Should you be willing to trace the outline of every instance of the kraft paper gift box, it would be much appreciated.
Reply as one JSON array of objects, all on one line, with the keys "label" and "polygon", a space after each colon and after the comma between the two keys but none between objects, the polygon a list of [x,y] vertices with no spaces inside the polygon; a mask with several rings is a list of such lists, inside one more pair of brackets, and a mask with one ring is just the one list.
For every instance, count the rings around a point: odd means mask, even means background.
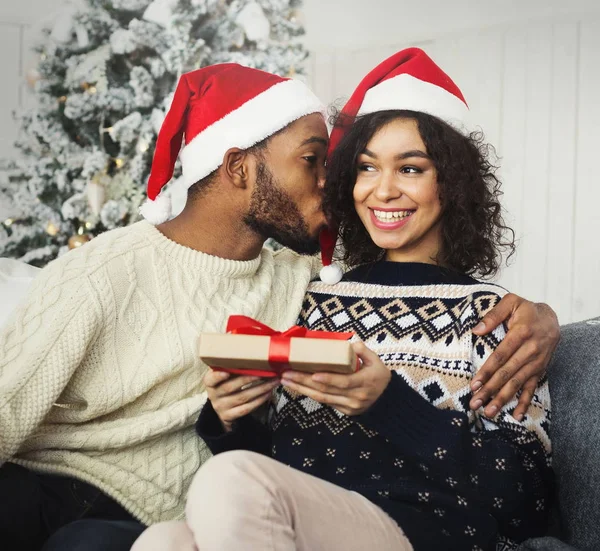
[{"label": "kraft paper gift box", "polygon": [[352,333],[332,333],[321,331],[310,331],[296,326],[283,333],[277,332],[254,320],[241,316],[232,316],[228,325],[228,334],[204,334],[200,336],[198,349],[200,358],[213,369],[222,370],[237,374],[252,375],[263,377],[275,377],[285,370],[290,369],[311,373],[318,372],[327,372],[347,374],[355,372],[359,366],[359,361],[348,339]]}]

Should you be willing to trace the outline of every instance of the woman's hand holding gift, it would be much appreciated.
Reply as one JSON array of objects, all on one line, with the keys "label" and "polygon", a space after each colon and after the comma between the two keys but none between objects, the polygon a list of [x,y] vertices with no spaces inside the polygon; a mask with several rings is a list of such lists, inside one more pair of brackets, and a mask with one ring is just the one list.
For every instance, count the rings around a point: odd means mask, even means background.
[{"label": "woman's hand holding gift", "polygon": [[238,376],[225,372],[209,369],[204,377],[204,381],[209,399],[222,424],[225,431],[230,432],[235,421],[255,410],[268,401],[273,391],[279,384],[279,380],[275,378],[266,380],[253,376]]},{"label": "woman's hand holding gift", "polygon": [[343,374],[323,373],[309,374],[296,371],[287,371],[283,373],[281,382],[285,387],[311,398],[320,403],[328,405],[349,416],[359,415],[368,410],[379,398],[389,383],[391,376],[391,372],[374,352],[369,349],[362,343],[354,343],[353,347],[357,355],[362,361],[362,368],[355,373],[347,375]]}]

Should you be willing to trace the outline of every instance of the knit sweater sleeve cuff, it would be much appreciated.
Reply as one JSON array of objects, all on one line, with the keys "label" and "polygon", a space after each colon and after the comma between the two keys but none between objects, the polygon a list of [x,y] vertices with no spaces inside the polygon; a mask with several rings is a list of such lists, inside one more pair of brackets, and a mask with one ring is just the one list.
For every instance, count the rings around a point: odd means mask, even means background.
[{"label": "knit sweater sleeve cuff", "polygon": [[243,449],[253,451],[267,455],[270,447],[270,430],[259,421],[250,415],[244,416],[235,422],[230,432],[225,431],[218,416],[213,407],[211,402],[207,401],[202,410],[196,424],[196,432],[204,441],[214,455],[228,451]]},{"label": "knit sweater sleeve cuff", "polygon": [[407,384],[401,376],[392,371],[392,376],[388,385],[377,401],[364,413],[356,417],[356,420],[367,427],[375,430],[398,447],[414,454],[430,446],[432,441],[436,441],[436,434],[440,432],[445,433],[453,420],[458,417],[462,422],[466,422],[466,415],[453,410],[446,410],[440,409],[431,404]]}]

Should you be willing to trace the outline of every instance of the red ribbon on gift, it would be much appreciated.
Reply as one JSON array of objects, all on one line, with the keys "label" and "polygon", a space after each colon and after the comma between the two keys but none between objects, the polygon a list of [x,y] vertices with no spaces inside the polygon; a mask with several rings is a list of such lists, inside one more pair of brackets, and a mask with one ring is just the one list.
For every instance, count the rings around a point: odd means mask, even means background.
[{"label": "red ribbon on gift", "polygon": [[[313,338],[335,340],[347,340],[352,337],[354,333],[339,333],[323,331],[314,331],[298,326],[294,326],[283,332],[277,331],[262,323],[250,317],[239,315],[229,316],[226,332],[232,334],[271,336],[269,350],[268,361],[273,371],[237,369],[226,369],[230,373],[263,377],[277,377],[284,371],[290,369],[289,361],[292,338]],[[221,371],[221,368],[214,368]]]}]

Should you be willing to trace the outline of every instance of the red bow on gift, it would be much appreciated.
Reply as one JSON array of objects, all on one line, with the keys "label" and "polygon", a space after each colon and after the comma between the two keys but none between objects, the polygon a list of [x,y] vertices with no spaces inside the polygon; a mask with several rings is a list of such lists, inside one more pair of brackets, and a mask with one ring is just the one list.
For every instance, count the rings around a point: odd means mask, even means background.
[{"label": "red bow on gift", "polygon": [[294,326],[283,332],[277,331],[258,321],[246,316],[238,315],[231,315],[228,320],[226,332],[232,334],[238,334],[270,336],[268,362],[274,371],[251,370],[227,370],[231,373],[264,377],[277,377],[284,371],[290,368],[289,363],[291,338],[313,338],[335,340],[347,340],[353,336],[351,332],[341,333],[322,331],[314,331],[298,326]]}]

